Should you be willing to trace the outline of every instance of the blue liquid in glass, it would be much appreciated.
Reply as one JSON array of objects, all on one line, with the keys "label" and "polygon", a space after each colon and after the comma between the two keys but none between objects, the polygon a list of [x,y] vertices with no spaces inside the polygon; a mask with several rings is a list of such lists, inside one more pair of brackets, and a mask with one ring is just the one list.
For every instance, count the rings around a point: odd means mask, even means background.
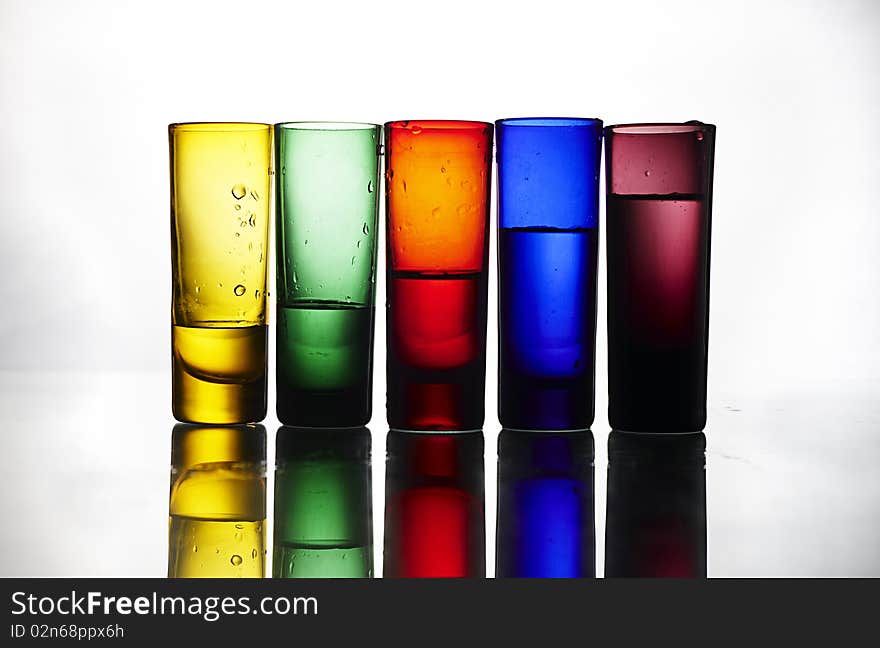
[{"label": "blue liquid in glass", "polygon": [[506,428],[554,430],[587,428],[594,417],[594,393],[596,305],[597,228],[564,229],[547,227],[520,227],[499,229],[499,262],[503,280],[500,284],[500,310],[499,419]]}]

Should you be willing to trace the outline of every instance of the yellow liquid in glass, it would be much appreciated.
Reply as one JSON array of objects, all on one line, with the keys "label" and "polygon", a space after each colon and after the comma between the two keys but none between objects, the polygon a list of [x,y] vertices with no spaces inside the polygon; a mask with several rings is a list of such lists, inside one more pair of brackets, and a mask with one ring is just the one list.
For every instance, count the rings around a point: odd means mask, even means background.
[{"label": "yellow liquid in glass", "polygon": [[195,327],[173,326],[172,331],[173,365],[173,410],[175,418],[192,422],[207,423],[234,423],[260,420],[266,415],[266,395],[267,326],[233,327]]}]

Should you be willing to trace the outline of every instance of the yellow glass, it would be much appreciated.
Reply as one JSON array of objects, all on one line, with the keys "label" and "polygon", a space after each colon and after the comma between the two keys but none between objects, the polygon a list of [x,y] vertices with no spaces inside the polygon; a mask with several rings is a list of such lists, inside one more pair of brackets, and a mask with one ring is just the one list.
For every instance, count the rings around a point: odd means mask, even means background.
[{"label": "yellow glass", "polygon": [[230,424],[261,421],[266,415],[267,331],[266,301],[272,137],[272,130],[269,124],[228,123],[170,124],[171,193],[172,309],[173,414],[180,422]]},{"label": "yellow glass", "polygon": [[266,432],[263,426],[208,427],[179,424],[173,428],[171,484],[169,503],[169,539],[168,576],[176,578],[262,578],[265,574],[266,550],[265,538],[266,482],[265,478]]}]

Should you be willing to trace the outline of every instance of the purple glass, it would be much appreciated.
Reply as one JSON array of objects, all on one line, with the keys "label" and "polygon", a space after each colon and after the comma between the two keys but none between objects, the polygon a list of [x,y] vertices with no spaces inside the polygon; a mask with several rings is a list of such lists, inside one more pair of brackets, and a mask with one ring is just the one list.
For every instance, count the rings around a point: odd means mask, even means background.
[{"label": "purple glass", "polygon": [[614,429],[637,432],[692,432],[704,429],[706,422],[706,387],[708,343],[710,239],[715,126],[696,122],[677,124],[648,124],[608,126],[605,130],[606,151],[609,385],[609,422]]}]

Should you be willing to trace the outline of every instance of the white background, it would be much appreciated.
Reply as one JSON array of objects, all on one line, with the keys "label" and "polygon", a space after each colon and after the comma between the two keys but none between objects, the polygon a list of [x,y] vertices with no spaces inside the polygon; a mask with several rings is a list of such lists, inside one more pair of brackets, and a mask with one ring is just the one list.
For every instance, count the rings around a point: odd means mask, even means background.
[{"label": "white background", "polygon": [[[83,2],[0,0],[0,268],[0,356],[3,458],[10,471],[0,511],[18,530],[4,537],[0,574],[163,574],[170,427],[170,282],[167,123],[182,121],[353,120],[379,122],[404,118],[460,118],[490,121],[507,116],[597,116],[609,123],[698,119],[718,125],[713,222],[708,447],[710,574],[852,574],[880,572],[880,487],[872,477],[880,465],[880,290],[880,221],[878,217],[880,60],[880,2],[557,2],[524,3],[436,2]],[[492,570],[495,457],[495,272],[490,291],[486,442],[489,574]],[[604,270],[600,276],[597,407],[597,537],[603,536],[604,450],[606,432]],[[381,547],[384,438],[384,344],[378,343],[375,358],[374,442],[376,546]],[[386,321],[380,307],[376,324],[380,342]],[[266,420],[271,447],[277,422]],[[380,271],[377,304],[385,303]]]}]

